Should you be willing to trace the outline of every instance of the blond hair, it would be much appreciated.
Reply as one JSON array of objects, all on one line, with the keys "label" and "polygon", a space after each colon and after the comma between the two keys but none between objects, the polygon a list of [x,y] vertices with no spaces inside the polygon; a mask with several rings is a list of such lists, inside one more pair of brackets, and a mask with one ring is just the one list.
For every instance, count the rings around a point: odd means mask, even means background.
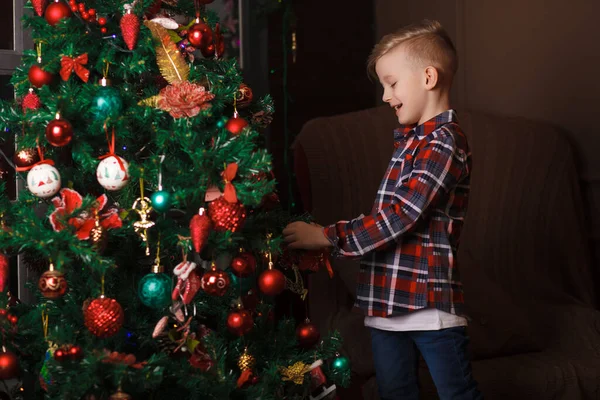
[{"label": "blond hair", "polygon": [[424,20],[419,23],[413,24],[402,28],[396,32],[384,36],[374,47],[367,61],[367,69],[370,76],[377,79],[376,64],[379,59],[387,53],[401,45],[406,46],[409,56],[414,58],[415,61],[421,64],[434,66],[438,71],[440,81],[445,84],[450,85],[458,67],[458,59],[455,47],[447,33],[438,21]]}]

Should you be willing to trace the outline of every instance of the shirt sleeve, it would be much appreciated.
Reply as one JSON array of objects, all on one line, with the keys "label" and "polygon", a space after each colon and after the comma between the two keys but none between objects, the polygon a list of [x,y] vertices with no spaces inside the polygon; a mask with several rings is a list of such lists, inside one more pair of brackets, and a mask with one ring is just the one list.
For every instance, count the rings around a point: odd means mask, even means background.
[{"label": "shirt sleeve", "polygon": [[439,136],[431,140],[422,147],[414,160],[413,170],[408,180],[397,187],[393,195],[393,202],[374,213],[348,221],[342,221],[324,228],[324,233],[333,246],[332,255],[347,257],[360,257],[385,245],[412,229],[430,205],[435,203],[449,191],[454,188],[461,179],[466,161],[466,154],[457,148],[452,134],[444,132]]}]

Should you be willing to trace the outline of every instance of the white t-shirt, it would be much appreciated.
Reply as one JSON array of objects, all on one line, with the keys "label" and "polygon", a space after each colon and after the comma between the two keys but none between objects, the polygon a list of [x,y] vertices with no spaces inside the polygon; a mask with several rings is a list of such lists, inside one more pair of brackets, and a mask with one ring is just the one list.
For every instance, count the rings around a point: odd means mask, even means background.
[{"label": "white t-shirt", "polygon": [[388,317],[378,317],[366,316],[364,322],[366,327],[389,331],[428,331],[438,330],[461,326],[467,326],[468,322],[466,318],[442,311],[435,308],[427,308],[404,315]]}]

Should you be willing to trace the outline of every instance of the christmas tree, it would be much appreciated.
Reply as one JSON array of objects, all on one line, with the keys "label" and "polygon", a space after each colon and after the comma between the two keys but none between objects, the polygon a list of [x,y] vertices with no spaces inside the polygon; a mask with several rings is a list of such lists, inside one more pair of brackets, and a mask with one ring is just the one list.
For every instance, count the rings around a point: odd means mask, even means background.
[{"label": "christmas tree", "polygon": [[[215,14],[205,8],[212,0],[136,0],[127,4],[122,0],[32,0],[23,24],[31,30],[35,48],[24,53],[22,63],[11,79],[18,101],[0,103],[0,124],[6,141],[12,134],[18,142],[13,164],[24,187],[15,202],[9,200],[0,186],[0,330],[4,346],[0,352],[0,381],[34,375],[34,381],[11,393],[12,398],[85,399],[273,399],[330,398],[336,383],[345,386],[349,377],[348,360],[338,353],[341,343],[337,333],[322,338],[312,323],[273,317],[274,298],[287,288],[305,297],[302,270],[316,270],[322,263],[322,254],[295,254],[282,252],[281,230],[291,219],[278,204],[270,159],[261,134],[275,111],[270,97],[255,99],[234,58],[227,56],[223,30]],[[41,276],[29,285],[38,301],[26,305],[6,292],[7,258],[18,254]]]}]

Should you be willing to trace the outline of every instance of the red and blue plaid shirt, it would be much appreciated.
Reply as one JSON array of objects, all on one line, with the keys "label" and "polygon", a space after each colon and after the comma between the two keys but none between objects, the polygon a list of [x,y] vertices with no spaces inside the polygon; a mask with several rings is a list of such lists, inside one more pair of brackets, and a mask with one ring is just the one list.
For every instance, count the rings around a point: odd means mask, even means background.
[{"label": "red and blue plaid shirt", "polygon": [[456,112],[448,110],[418,126],[402,126],[394,132],[395,150],[379,189],[371,214],[348,221],[342,221],[324,228],[324,232],[334,246],[333,255],[345,257],[361,257],[361,265],[358,277],[356,304],[369,316],[385,317],[399,315],[425,308],[434,308],[459,315],[463,314],[464,298],[456,261],[460,234],[467,208],[470,178],[471,160],[467,139],[457,123]]}]

